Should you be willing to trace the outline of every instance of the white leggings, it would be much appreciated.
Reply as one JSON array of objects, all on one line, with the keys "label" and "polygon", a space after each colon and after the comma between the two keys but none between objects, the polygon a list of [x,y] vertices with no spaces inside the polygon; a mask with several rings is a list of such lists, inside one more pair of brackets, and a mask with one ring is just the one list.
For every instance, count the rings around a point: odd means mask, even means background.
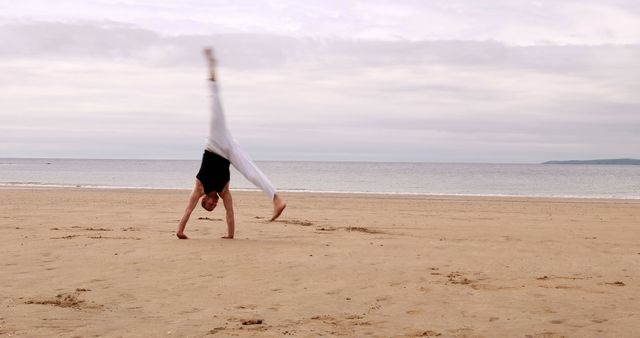
[{"label": "white leggings", "polygon": [[239,145],[233,138],[226,125],[226,120],[219,97],[217,85],[214,81],[210,81],[209,83],[211,90],[212,104],[209,136],[207,140],[206,148],[211,151],[225,158],[248,180],[261,189],[273,200],[276,193],[275,187],[262,171],[258,168],[249,156]]},{"label": "white leggings", "polygon": [[267,177],[256,165],[253,161],[243,149],[241,149],[237,143],[233,142],[228,159],[233,166],[248,180],[261,189],[273,200],[276,193],[275,187]]}]

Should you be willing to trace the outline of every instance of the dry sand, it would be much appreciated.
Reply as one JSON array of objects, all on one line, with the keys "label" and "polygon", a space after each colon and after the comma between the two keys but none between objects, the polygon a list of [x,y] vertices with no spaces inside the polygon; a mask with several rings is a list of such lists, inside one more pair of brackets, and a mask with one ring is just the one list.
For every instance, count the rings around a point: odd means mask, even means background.
[{"label": "dry sand", "polygon": [[176,240],[174,233],[189,191],[46,189],[1,189],[0,226],[3,241],[0,251],[0,336],[157,337],[207,336],[304,337],[328,336],[527,337],[640,337],[640,201],[502,198],[460,198],[306,194],[286,194],[289,206],[279,222],[267,223],[271,204],[261,193],[235,192],[237,239],[221,240],[226,230],[221,208],[210,213],[198,208],[186,230],[190,240]]}]

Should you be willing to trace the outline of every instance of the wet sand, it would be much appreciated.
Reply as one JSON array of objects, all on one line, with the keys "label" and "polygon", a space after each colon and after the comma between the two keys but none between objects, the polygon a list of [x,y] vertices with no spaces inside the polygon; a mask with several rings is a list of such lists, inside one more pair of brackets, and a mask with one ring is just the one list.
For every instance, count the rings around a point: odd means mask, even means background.
[{"label": "wet sand", "polygon": [[640,201],[606,200],[310,194],[284,193],[289,205],[279,221],[269,224],[270,202],[261,193],[235,192],[234,198],[236,213],[236,240],[219,239],[226,231],[223,207],[209,213],[198,207],[186,229],[189,240],[177,240],[174,234],[189,191],[174,190],[0,189],[0,229],[3,233],[0,260],[0,336],[200,337],[204,336],[301,337],[332,336],[387,337],[637,337],[640,326]]}]

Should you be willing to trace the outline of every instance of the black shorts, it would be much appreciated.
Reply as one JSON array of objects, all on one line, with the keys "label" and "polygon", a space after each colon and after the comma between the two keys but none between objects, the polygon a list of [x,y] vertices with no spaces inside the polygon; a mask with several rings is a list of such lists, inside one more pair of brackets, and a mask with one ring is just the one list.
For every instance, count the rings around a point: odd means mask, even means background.
[{"label": "black shorts", "polygon": [[200,169],[196,177],[203,184],[205,195],[213,191],[220,193],[222,190],[230,180],[230,169],[229,171],[230,162],[221,156],[205,149]]}]

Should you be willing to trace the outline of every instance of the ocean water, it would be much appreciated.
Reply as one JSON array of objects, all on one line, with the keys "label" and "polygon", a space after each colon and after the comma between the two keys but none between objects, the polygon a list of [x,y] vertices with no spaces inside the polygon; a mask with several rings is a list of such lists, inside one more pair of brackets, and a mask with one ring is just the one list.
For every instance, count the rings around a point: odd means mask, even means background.
[{"label": "ocean water", "polygon": [[[280,191],[412,194],[435,195],[567,197],[640,199],[640,166],[592,165],[493,164],[427,163],[324,162],[265,161],[257,161],[258,165]],[[104,160],[72,159],[6,159],[0,159],[0,187],[26,186],[33,187],[155,188],[166,189],[191,189],[200,164],[199,160]],[[247,181],[232,169],[231,189],[256,189]]]}]

